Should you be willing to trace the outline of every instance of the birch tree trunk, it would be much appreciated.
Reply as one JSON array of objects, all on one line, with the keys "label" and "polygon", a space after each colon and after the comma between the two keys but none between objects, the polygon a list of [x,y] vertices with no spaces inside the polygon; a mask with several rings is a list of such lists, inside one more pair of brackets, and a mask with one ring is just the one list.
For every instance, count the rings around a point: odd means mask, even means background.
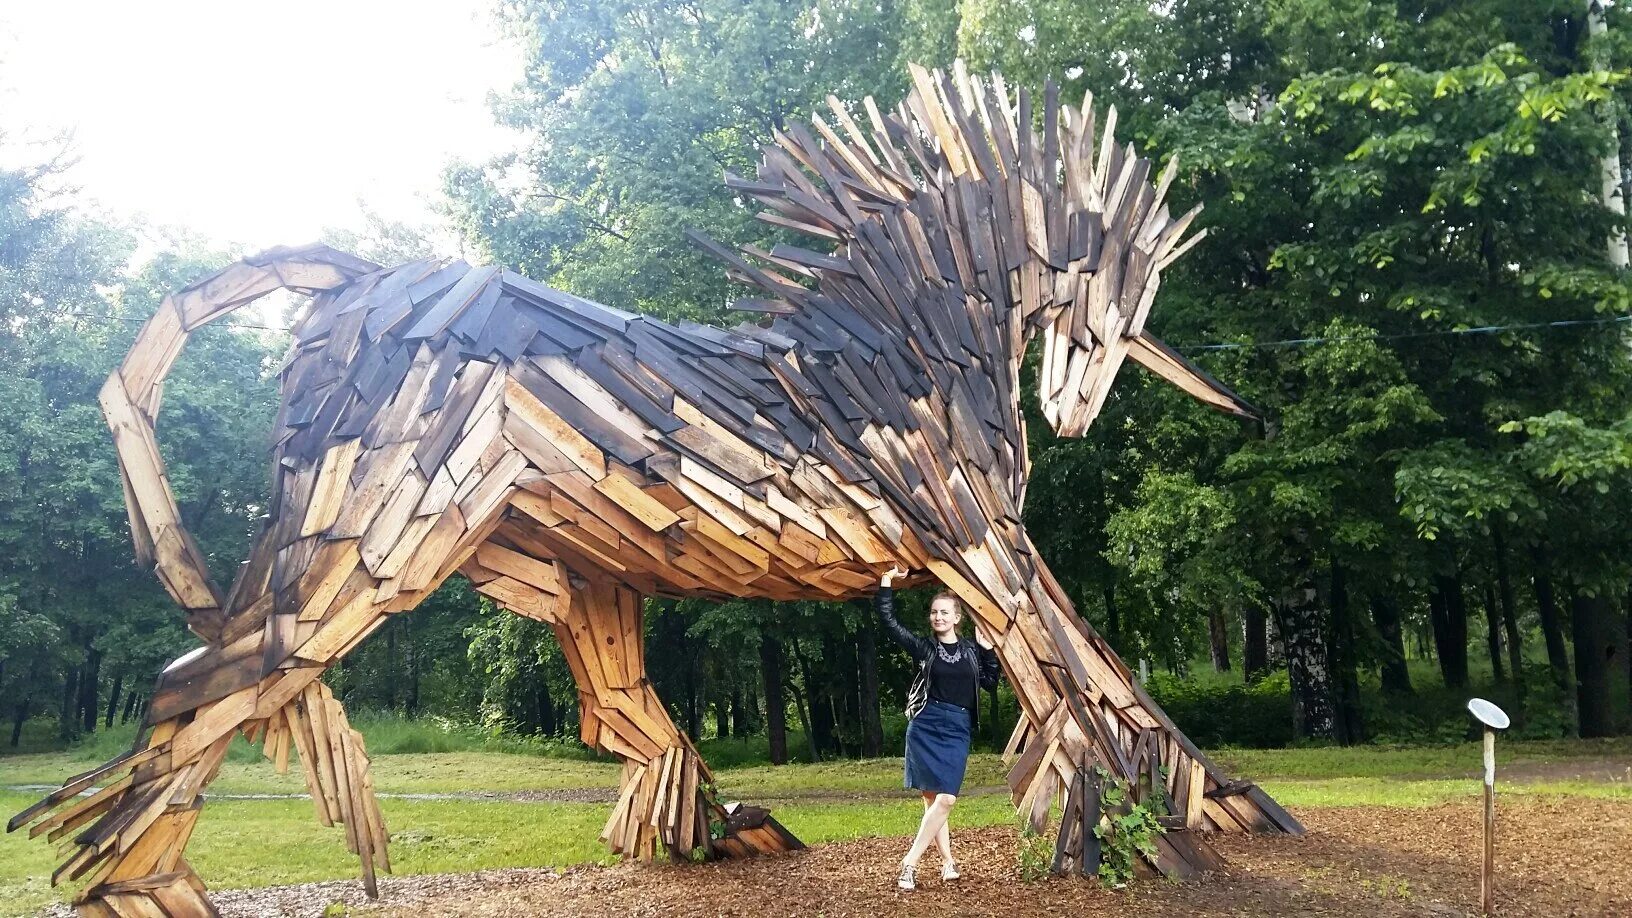
[{"label": "birch tree trunk", "polygon": [[[1619,131],[1613,103],[1607,103],[1601,108],[1600,118],[1608,135],[1609,149],[1600,161],[1603,204],[1625,222],[1626,206],[1623,190]],[[1627,267],[1630,260],[1628,243],[1624,228],[1617,227],[1607,241],[1607,256],[1611,265],[1618,269]],[[1603,4],[1595,0],[1589,0],[1588,7],[1589,34],[1595,42],[1608,33]]]}]

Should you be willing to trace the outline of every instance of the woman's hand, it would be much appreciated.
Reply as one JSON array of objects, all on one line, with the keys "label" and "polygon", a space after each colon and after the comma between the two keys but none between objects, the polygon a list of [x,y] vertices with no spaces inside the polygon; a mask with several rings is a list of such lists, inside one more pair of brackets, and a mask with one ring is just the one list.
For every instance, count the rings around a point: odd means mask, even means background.
[{"label": "woman's hand", "polygon": [[880,583],[881,588],[891,588],[893,581],[907,575],[908,571],[901,566],[897,565],[882,575]]},{"label": "woman's hand", "polygon": [[987,626],[977,618],[974,625],[976,643],[982,648],[989,650],[994,649],[994,643],[988,638]]}]

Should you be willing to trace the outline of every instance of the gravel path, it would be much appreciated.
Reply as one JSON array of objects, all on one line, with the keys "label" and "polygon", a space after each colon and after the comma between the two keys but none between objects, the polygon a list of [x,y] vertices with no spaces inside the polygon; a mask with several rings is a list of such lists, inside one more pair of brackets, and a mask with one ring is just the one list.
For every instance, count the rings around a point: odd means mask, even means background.
[{"label": "gravel path", "polygon": [[[596,787],[541,790],[444,792],[440,793],[410,793],[376,792],[375,796],[382,799],[494,801],[524,803],[615,803],[619,794],[616,787]],[[899,800],[908,799],[900,789],[850,791],[821,789],[783,792],[773,795],[734,795],[752,797],[756,804],[799,801]],[[240,801],[310,799],[309,794],[301,793],[278,794],[266,793],[206,793],[207,800],[236,800]],[[0,786],[0,790],[44,794],[56,789],[56,786],[32,785]],[[1008,789],[1001,786],[966,787],[963,796],[975,796],[1007,793]],[[89,796],[99,791],[100,787],[91,787],[78,796]]]}]

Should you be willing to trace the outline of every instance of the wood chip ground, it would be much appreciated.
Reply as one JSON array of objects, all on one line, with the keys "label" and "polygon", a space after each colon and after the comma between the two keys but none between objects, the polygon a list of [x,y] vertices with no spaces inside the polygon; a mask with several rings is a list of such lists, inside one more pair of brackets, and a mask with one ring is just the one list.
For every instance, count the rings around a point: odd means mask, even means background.
[{"label": "wood chip ground", "polygon": [[[1015,830],[1004,827],[959,831],[953,839],[965,878],[943,885],[933,854],[925,860],[921,888],[910,895],[894,889],[894,869],[907,840],[894,837],[828,844],[780,857],[681,867],[627,863],[612,867],[492,870],[473,874],[381,878],[382,900],[369,904],[355,881],[212,893],[225,916],[321,915],[330,904],[344,901],[355,915],[547,916],[780,915],[868,916],[903,915],[1283,916],[1343,915],[1352,918],[1475,914],[1478,899],[1479,803],[1470,801],[1419,809],[1373,807],[1307,808],[1296,813],[1310,830],[1305,837],[1227,835],[1214,840],[1229,864],[1226,870],[1189,883],[1141,882],[1117,891],[1072,878],[1018,883]],[[1632,916],[1632,871],[1625,850],[1632,833],[1632,801],[1557,798],[1501,802],[1498,844],[1498,915],[1511,916]]]}]

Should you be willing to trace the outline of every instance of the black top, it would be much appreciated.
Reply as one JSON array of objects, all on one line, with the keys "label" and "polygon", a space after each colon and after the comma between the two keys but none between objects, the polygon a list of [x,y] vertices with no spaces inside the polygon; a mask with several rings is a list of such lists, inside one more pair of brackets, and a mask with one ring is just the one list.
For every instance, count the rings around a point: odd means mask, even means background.
[{"label": "black top", "polygon": [[1001,673],[995,651],[981,647],[976,642],[961,638],[954,643],[943,643],[937,639],[920,637],[901,625],[893,613],[893,588],[881,587],[875,595],[875,606],[891,637],[921,665],[927,664],[928,690],[931,699],[957,705],[971,712],[972,718],[978,714],[978,689],[989,689],[996,685]]}]

